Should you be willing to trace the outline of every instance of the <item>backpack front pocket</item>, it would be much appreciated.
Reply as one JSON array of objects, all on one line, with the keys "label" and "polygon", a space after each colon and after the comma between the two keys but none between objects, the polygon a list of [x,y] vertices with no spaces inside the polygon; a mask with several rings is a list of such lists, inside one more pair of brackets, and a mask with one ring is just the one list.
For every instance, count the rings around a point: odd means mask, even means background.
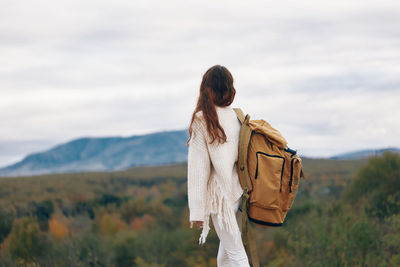
[{"label": "backpack front pocket", "polygon": [[262,152],[256,152],[257,162],[254,180],[256,184],[254,187],[254,191],[252,194],[252,202],[256,205],[265,208],[279,208],[280,192],[282,188],[282,178],[284,169],[285,159],[284,157],[277,155],[273,155]]}]

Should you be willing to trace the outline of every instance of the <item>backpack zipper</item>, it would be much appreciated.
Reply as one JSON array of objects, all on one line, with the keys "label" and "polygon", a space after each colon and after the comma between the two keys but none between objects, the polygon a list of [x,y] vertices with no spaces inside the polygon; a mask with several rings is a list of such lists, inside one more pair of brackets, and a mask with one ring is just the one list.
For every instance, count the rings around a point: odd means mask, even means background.
[{"label": "backpack zipper", "polygon": [[291,168],[290,177],[289,186],[289,190],[290,194],[292,192],[292,188],[290,187],[292,187],[293,171],[293,163],[296,158],[293,158],[291,161]]}]

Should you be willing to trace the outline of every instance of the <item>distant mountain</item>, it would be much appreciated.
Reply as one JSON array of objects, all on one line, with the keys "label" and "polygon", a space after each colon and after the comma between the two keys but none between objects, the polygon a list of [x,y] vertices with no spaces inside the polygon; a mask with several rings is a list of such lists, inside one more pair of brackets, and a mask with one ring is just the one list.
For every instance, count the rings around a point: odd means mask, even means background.
[{"label": "distant mountain", "polygon": [[329,158],[332,159],[341,159],[345,160],[366,158],[370,156],[380,156],[383,152],[387,151],[391,151],[400,154],[400,150],[399,148],[389,147],[390,148],[374,149],[370,149],[354,151],[336,155],[332,157]]},{"label": "distant mountain", "polygon": [[[150,166],[163,165],[186,162],[188,148],[185,143],[188,138],[187,130],[157,132],[156,133],[126,137],[114,137],[92,138],[88,137],[80,138],[61,144],[42,152],[34,153],[28,155],[22,160],[14,164],[0,168],[0,176],[24,176],[54,173],[66,173],[90,171],[107,171],[124,170],[136,166]],[[379,155],[388,150],[394,151],[400,153],[400,149],[396,148],[385,148],[381,149],[372,149],[349,152],[331,157],[329,159],[341,159],[345,160],[354,159],[362,159],[372,155]]]},{"label": "distant mountain", "polygon": [[123,170],[135,166],[163,165],[187,161],[187,150],[186,141],[188,137],[187,130],[180,130],[178,131],[166,131],[143,135],[136,135],[128,137],[114,137],[94,138],[86,137],[73,140],[56,146],[46,151],[30,154],[19,162],[2,168],[0,168],[0,176],[16,176],[33,175],[53,173],[75,172],[88,171],[104,171]]}]

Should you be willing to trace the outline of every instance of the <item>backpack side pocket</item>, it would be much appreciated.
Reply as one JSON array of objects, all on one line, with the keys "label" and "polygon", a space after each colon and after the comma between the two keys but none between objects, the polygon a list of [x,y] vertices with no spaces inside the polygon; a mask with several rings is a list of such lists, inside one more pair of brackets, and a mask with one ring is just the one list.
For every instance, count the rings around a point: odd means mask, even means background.
[{"label": "backpack side pocket", "polygon": [[293,203],[297,193],[299,185],[300,175],[302,167],[301,164],[301,159],[298,157],[293,157],[290,162],[290,176],[289,180],[287,196],[287,200],[285,202],[285,206],[284,204],[281,210],[286,211],[290,209]]}]

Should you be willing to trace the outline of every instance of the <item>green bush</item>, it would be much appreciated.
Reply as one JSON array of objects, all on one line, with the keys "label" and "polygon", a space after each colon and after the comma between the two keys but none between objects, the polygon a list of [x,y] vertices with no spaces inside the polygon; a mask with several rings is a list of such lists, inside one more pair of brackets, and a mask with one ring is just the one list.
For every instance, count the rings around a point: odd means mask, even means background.
[{"label": "green bush", "polygon": [[12,226],[14,219],[14,213],[8,211],[0,210],[0,243],[4,242],[3,241],[8,235],[11,232]]},{"label": "green bush", "polygon": [[34,261],[36,257],[42,256],[45,251],[45,238],[43,234],[40,230],[36,217],[26,217],[14,221],[12,230],[10,234],[9,251],[11,256],[15,259],[22,259],[26,261]]},{"label": "green bush", "polygon": [[107,237],[93,233],[86,233],[80,237],[73,240],[73,251],[70,252],[74,255],[70,255],[75,258],[75,261],[81,263],[80,267],[81,266],[111,266],[114,260],[114,256],[112,253],[112,240]]},{"label": "green bush", "polygon": [[54,206],[52,201],[50,200],[45,200],[38,203],[34,202],[31,202],[30,205],[32,212],[31,216],[36,216],[37,220],[38,220],[39,226],[42,231],[47,231],[49,226],[48,223],[49,218],[50,218],[54,211]]},{"label": "green bush", "polygon": [[117,266],[137,266],[138,261],[174,267],[175,266],[186,266],[187,256],[191,254],[196,243],[191,237],[191,232],[188,230],[179,229],[179,228],[172,231],[165,231],[165,229],[159,228],[140,232],[130,232],[120,233],[115,246],[114,247],[115,261]]},{"label": "green bush", "polygon": [[88,215],[90,219],[94,219],[95,215],[95,210],[96,204],[95,206],[94,201],[81,201],[81,200],[76,202],[72,210],[71,215],[75,216],[80,214],[87,215]]},{"label": "green bush", "polygon": [[136,266],[135,262],[135,258],[140,255],[138,254],[138,250],[140,245],[140,241],[138,240],[133,232],[127,232],[127,234],[122,236],[118,239],[114,248],[115,259],[115,263],[117,267],[125,267]]},{"label": "green bush", "polygon": [[124,203],[121,207],[120,211],[121,213],[121,217],[126,223],[130,223],[130,222],[134,217],[138,217],[142,216],[148,212],[148,209],[147,204],[144,198],[135,198],[137,199],[133,199],[128,202]]},{"label": "green bush", "polygon": [[375,217],[382,220],[384,218],[400,212],[400,155],[389,151],[386,151],[381,157],[370,157],[367,165],[361,169],[349,190],[346,194],[346,198],[352,202],[353,204],[362,202],[366,211],[371,217]]}]

